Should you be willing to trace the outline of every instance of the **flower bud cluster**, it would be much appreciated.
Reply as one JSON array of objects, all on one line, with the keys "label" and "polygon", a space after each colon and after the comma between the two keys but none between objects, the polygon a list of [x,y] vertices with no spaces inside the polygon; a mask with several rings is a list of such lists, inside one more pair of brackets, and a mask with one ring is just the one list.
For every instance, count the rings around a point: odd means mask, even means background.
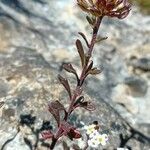
[{"label": "flower bud cluster", "polygon": [[131,9],[131,4],[127,1],[129,0],[77,0],[77,3],[80,8],[84,11],[93,15],[94,16],[98,17],[103,16],[116,17],[120,19],[122,19],[126,17],[129,13]]}]

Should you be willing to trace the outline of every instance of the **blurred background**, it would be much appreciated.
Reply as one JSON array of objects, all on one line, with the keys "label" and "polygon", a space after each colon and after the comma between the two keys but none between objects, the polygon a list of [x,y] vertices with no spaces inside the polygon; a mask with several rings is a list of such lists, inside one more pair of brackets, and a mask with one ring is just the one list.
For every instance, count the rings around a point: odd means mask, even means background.
[{"label": "blurred background", "polygon": [[[66,96],[62,88],[57,81],[57,73],[63,73],[61,64],[71,62],[80,71],[80,67],[79,58],[76,52],[75,41],[79,37],[78,32],[83,32],[90,40],[91,30],[85,19],[85,14],[76,6],[76,2],[72,0],[0,0],[0,102],[4,102],[4,106],[0,108],[0,115],[2,124],[0,126],[0,145],[2,145],[9,139],[13,137],[17,132],[16,125],[21,113],[25,113],[34,112],[40,119],[36,122],[40,122],[43,118],[47,119],[46,111],[47,103],[50,99],[60,99],[65,101]],[[96,45],[93,56],[95,66],[102,69],[101,75],[93,76],[88,79],[85,86],[85,90],[89,97],[96,100],[99,103],[105,103],[118,112],[122,119],[130,124],[133,128],[142,133],[147,141],[142,143],[135,141],[131,143],[130,148],[134,150],[148,150],[150,147],[145,147],[145,143],[149,143],[150,125],[150,0],[133,0],[132,10],[127,18],[123,20],[104,18],[99,33],[102,37],[108,37],[107,40]],[[15,142],[5,149],[12,150],[12,146]],[[105,120],[105,116],[101,116],[99,111],[99,116]],[[25,145],[24,148],[18,148],[21,150],[27,149]],[[72,85],[75,82],[71,79]],[[111,116],[107,117],[111,120]]]},{"label": "blurred background", "polygon": [[142,12],[146,12],[144,13],[149,14],[150,12],[150,2],[147,0],[133,0],[132,2],[136,4],[137,6],[138,4],[138,6]]}]

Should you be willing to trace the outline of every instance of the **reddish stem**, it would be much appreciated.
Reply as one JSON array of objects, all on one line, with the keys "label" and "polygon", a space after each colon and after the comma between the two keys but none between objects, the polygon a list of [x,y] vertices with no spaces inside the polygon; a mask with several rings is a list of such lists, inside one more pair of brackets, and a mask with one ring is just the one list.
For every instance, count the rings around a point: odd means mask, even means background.
[{"label": "reddish stem", "polygon": [[99,28],[103,18],[103,16],[99,16],[101,17],[97,18],[97,21],[93,29],[93,35],[91,41],[91,43],[89,47],[88,55],[91,57],[92,53],[96,40]]},{"label": "reddish stem", "polygon": [[102,16],[98,18],[97,19],[96,23],[93,29],[93,33],[91,41],[89,46],[88,53],[88,57],[89,55],[88,60],[88,61],[83,68],[79,79],[80,82],[78,86],[77,84],[75,91],[74,90],[74,95],[72,96],[71,103],[68,110],[68,114],[67,119],[68,117],[73,110],[73,106],[78,94],[77,91],[78,93],[78,88],[82,88],[83,82],[84,84],[85,76],[85,72],[88,66],[88,63],[91,57],[92,53],[96,40],[98,32],[101,22],[103,18],[103,16]]},{"label": "reddish stem", "polygon": [[[79,96],[78,92],[80,87],[81,89],[82,87],[86,77],[86,70],[88,66],[90,58],[91,58],[93,49],[95,44],[98,32],[101,22],[103,18],[103,16],[99,16],[101,17],[98,17],[94,27],[93,30],[92,38],[90,43],[89,45],[88,54],[87,52],[88,58],[87,62],[84,66],[81,73],[79,80],[79,82],[76,87],[74,93],[71,98],[71,102],[67,112],[67,114],[64,119],[66,122],[68,119],[68,118],[73,110],[74,110],[73,106],[77,97]],[[54,138],[53,140],[52,138],[52,141],[50,149],[51,150],[55,147],[55,143],[56,144],[58,139]],[[59,127],[58,130],[59,132]]]}]

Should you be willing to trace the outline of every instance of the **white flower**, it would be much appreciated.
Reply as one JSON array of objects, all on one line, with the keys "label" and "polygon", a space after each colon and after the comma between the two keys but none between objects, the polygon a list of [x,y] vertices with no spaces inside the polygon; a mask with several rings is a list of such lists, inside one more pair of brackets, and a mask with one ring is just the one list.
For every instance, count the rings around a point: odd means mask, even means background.
[{"label": "white flower", "polygon": [[94,148],[98,147],[99,144],[104,145],[102,146],[106,145],[106,144],[108,140],[108,135],[106,134],[100,134],[96,128],[96,125],[95,124],[91,124],[93,125],[85,126],[84,129],[85,129],[87,134],[88,134],[89,137],[88,144],[90,147],[94,147]]},{"label": "white flower", "polygon": [[90,134],[89,135],[90,138],[94,138],[98,136],[99,134],[100,133],[96,130],[95,130]]},{"label": "white flower", "polygon": [[97,148],[99,144],[98,140],[97,140],[93,138],[88,140],[88,144],[90,147]]},{"label": "white flower", "polygon": [[105,134],[101,134],[103,135],[99,134],[97,137],[95,137],[101,145],[104,145],[102,146],[106,145],[106,144],[108,140],[108,136]]},{"label": "white flower", "polygon": [[103,146],[105,146],[108,140],[108,136],[105,134],[99,134],[97,131],[93,133],[91,137],[90,135],[90,139],[88,141],[89,146],[94,147],[98,147],[99,143],[100,144]]},{"label": "white flower", "polygon": [[93,133],[96,129],[95,130],[96,125],[92,124],[93,125],[85,126],[84,129],[86,129],[86,133],[89,135]]}]

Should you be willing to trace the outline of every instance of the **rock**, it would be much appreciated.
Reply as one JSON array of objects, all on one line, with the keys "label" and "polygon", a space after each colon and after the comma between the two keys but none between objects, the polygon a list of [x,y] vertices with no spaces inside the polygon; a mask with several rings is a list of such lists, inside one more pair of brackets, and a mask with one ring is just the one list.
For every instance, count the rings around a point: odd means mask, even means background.
[{"label": "rock", "polygon": [[7,146],[3,149],[6,150],[14,150],[18,149],[25,150],[30,150],[30,148],[26,145],[22,136],[19,132],[14,139],[12,140],[14,141],[12,141],[6,145]]},{"label": "rock", "polygon": [[[91,30],[85,23],[85,19],[78,10],[73,8],[74,6],[71,1],[60,0],[56,1],[42,0],[12,0],[0,0],[0,45],[0,101],[4,101],[4,105],[0,108],[2,113],[0,120],[0,138],[0,146],[11,139],[13,139],[4,147],[8,149],[28,149],[35,146],[38,133],[43,121],[50,120],[53,127],[55,123],[47,109],[47,102],[58,99],[65,104],[67,100],[66,95],[62,87],[58,82],[56,77],[58,73],[62,73],[61,67],[64,62],[73,62],[80,72],[79,59],[76,52],[74,44],[78,31],[84,32],[89,38]],[[95,47],[94,54],[94,65],[102,69],[102,74],[94,77],[90,77],[86,82],[86,87],[87,99],[92,99],[96,104],[97,108],[95,112],[90,112],[83,110],[76,111],[73,115],[71,119],[72,124],[76,124],[80,130],[83,122],[88,125],[95,120],[99,121],[101,128],[101,132],[107,133],[109,137],[109,141],[105,148],[109,150],[115,149],[128,138],[130,139],[124,147],[129,146],[132,148],[136,147],[140,149],[140,147],[149,149],[147,142],[141,142],[135,137],[136,141],[129,137],[132,134],[130,125],[122,118],[124,118],[138,129],[138,124],[149,124],[149,96],[150,87],[148,78],[143,71],[138,78],[133,72],[129,72],[128,60],[129,56],[139,55],[134,63],[142,70],[150,63],[148,58],[150,37],[150,17],[141,15],[134,7],[129,17],[123,21],[119,21],[105,18],[101,27],[101,32],[102,36],[109,36],[108,40],[103,42]],[[36,120],[31,126],[19,125],[20,115],[30,114],[35,116]],[[36,146],[41,150],[47,149],[46,145],[52,141],[47,141],[44,143],[40,140]],[[62,149],[61,144],[58,144],[57,150]],[[140,138],[144,140],[144,135],[140,134]],[[64,138],[68,143],[72,144],[69,140]],[[71,83],[74,83],[73,79],[71,77]],[[19,133],[15,136],[19,129]],[[8,127],[12,128],[9,131]],[[141,126],[140,130],[143,131]]]},{"label": "rock", "polygon": [[9,91],[9,87],[7,83],[3,80],[1,80],[0,83],[0,97],[5,97],[8,93],[7,92]]},{"label": "rock", "polygon": [[132,95],[134,97],[143,96],[147,93],[148,85],[146,81],[146,80],[143,79],[135,76],[134,77],[130,77],[126,78],[125,79],[124,83],[130,88],[130,93],[129,91],[130,95]]},{"label": "rock", "polygon": [[10,118],[15,116],[15,110],[11,108],[7,108],[9,109],[3,109],[2,116],[2,118],[6,120],[10,119]]},{"label": "rock", "polygon": [[[32,113],[37,117],[42,120],[52,120],[48,111],[46,108],[47,106],[48,100],[52,100],[52,96],[48,89],[54,90],[53,87],[57,86],[57,90],[62,89],[62,87],[56,85],[54,81],[56,77],[55,75],[56,71],[45,61],[43,57],[34,50],[22,48],[18,48],[11,53],[3,55],[2,54],[0,58],[3,63],[0,67],[1,72],[0,73],[3,80],[6,80],[8,85],[10,86],[9,93],[5,98],[5,102],[2,114],[1,123],[0,128],[4,130],[4,132],[8,132],[6,126],[13,127],[17,130],[19,122],[18,122],[21,114]],[[95,120],[99,121],[101,128],[101,132],[107,132],[110,138],[109,144],[105,147],[117,147],[120,141],[119,134],[128,134],[125,123],[117,113],[108,105],[103,101],[99,100],[92,100],[95,101],[97,108],[95,112],[91,113],[87,111],[83,110],[77,111],[75,116],[79,116],[74,118],[72,123],[77,123],[77,127],[81,125],[81,120],[87,125],[91,123]],[[40,127],[36,125],[34,125],[38,127],[34,129],[34,133],[30,128],[30,126],[19,125],[20,127],[19,133],[9,142],[5,145],[5,149],[25,149],[25,150],[29,149],[29,145],[34,146],[36,140],[35,135],[38,131]],[[2,146],[9,139],[1,139],[0,142]],[[7,119],[13,116],[17,119],[14,120]],[[10,66],[14,66],[12,70],[9,69]],[[7,59],[9,55],[12,59]],[[91,99],[90,98],[87,94],[87,99]],[[13,131],[9,130],[10,134]],[[63,103],[63,100],[60,101]],[[34,124],[34,121],[31,122]],[[9,123],[12,122],[12,125]],[[52,74],[52,70],[54,71]],[[42,80],[39,78],[43,78]],[[2,71],[5,70],[5,72]]]},{"label": "rock", "polygon": [[143,71],[150,71],[150,58],[148,58],[144,57],[144,58],[135,59],[131,59],[131,62],[130,60],[129,65],[133,66],[133,68],[142,70]]},{"label": "rock", "polygon": [[112,100],[117,103],[120,104],[122,104],[129,112],[133,114],[137,114],[139,110],[139,105],[137,104],[137,100],[133,97],[130,95],[129,94],[130,90],[129,90],[128,86],[127,86],[123,84],[122,85],[118,85],[113,89],[112,96]]}]

